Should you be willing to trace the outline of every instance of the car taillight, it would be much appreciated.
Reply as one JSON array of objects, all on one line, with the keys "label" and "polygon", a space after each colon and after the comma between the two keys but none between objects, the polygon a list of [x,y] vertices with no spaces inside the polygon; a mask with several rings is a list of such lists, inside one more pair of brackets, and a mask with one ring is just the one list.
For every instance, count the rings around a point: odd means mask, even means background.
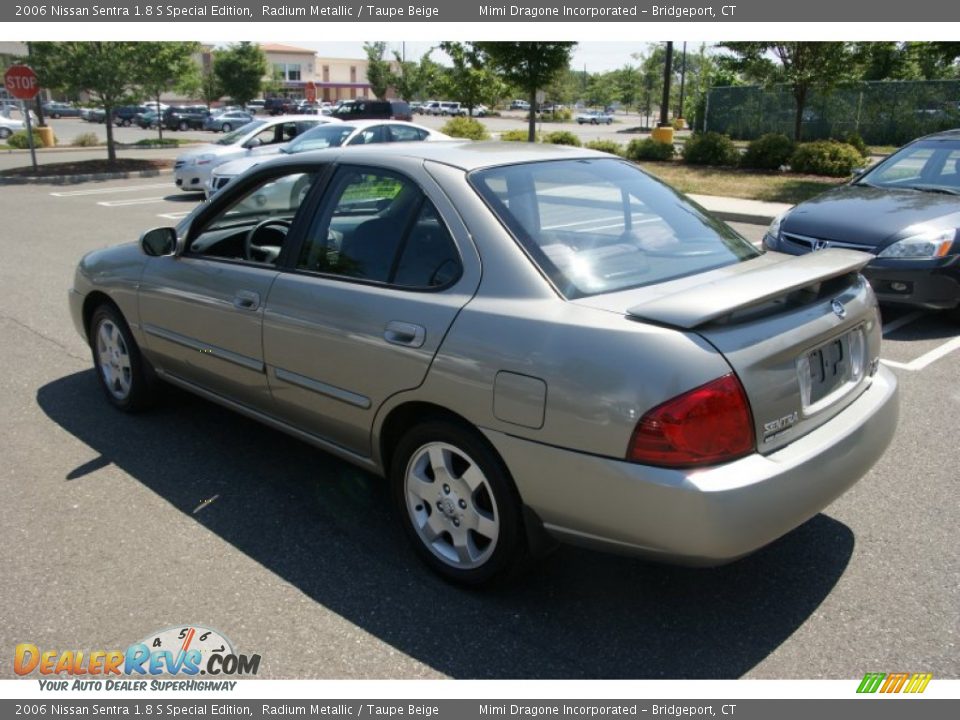
[{"label": "car taillight", "polygon": [[735,375],[729,374],[676,397],[652,409],[643,416],[634,431],[627,453],[628,461],[651,465],[670,467],[691,467],[717,464],[730,461],[750,453],[755,445],[754,427],[750,408],[743,387]]}]

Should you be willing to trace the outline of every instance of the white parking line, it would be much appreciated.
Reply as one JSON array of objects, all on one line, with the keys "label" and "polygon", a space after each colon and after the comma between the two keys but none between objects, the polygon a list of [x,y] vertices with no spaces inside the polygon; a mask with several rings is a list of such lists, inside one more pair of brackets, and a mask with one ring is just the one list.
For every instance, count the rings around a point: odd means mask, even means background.
[{"label": "white parking line", "polygon": [[106,207],[119,207],[162,202],[166,200],[166,196],[161,196],[157,197],[140,198],[125,200],[119,200],[103,201],[97,202],[98,205]]},{"label": "white parking line", "polygon": [[894,320],[882,327],[882,333],[886,335],[911,323],[926,314],[922,311],[915,311]]},{"label": "white parking line", "polygon": [[166,213],[157,214],[157,217],[175,220],[183,218],[190,214],[191,211],[180,211],[182,212]]},{"label": "white parking line", "polygon": [[165,187],[169,187],[171,183],[161,183],[159,184],[149,184],[130,187],[128,186],[108,188],[102,188],[60,192],[51,192],[50,195],[56,197],[74,197],[103,194],[131,192],[135,192],[147,189],[153,189]]},{"label": "white parking line", "polygon": [[937,360],[960,348],[960,337],[957,337],[919,357],[908,363],[901,363],[896,361],[881,359],[881,362],[890,367],[901,369],[907,371],[918,371],[925,368]]}]

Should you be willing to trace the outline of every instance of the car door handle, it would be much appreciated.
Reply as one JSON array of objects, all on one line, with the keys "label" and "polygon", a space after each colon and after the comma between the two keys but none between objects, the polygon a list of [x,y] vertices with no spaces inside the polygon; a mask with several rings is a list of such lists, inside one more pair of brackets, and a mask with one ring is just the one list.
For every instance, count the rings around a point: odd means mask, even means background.
[{"label": "car door handle", "polygon": [[425,341],[425,328],[419,325],[398,321],[391,321],[386,326],[384,333],[384,337],[390,344],[402,345],[417,348],[421,347]]},{"label": "car door handle", "polygon": [[236,292],[233,301],[233,306],[239,310],[253,311],[259,308],[261,299],[259,293],[241,290]]}]

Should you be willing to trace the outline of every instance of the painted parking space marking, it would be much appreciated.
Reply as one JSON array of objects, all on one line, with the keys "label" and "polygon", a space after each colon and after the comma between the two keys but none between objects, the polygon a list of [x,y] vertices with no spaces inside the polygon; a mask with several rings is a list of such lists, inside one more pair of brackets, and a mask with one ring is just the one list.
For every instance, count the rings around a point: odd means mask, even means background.
[{"label": "painted parking space marking", "polygon": [[156,215],[157,217],[174,220],[182,219],[183,218],[190,214],[191,210],[184,211],[169,213],[161,213]]},{"label": "painted parking space marking", "polygon": [[911,323],[925,315],[924,311],[916,311],[894,319],[882,327],[882,331],[885,336]]},{"label": "painted parking space marking", "polygon": [[49,193],[51,196],[64,198],[69,197],[76,197],[117,193],[136,192],[148,189],[165,188],[170,186],[170,183],[157,183],[153,184],[131,186],[123,186],[70,191],[53,192]]},{"label": "painted parking space marking", "polygon": [[158,197],[137,198],[121,200],[115,200],[101,201],[97,202],[97,205],[108,207],[121,207],[145,204],[149,204],[159,202],[163,202],[167,201],[166,196],[156,196]]},{"label": "painted parking space marking", "polygon": [[907,363],[898,362],[893,360],[881,359],[881,362],[887,366],[907,371],[917,371],[921,370],[950,353],[960,349],[960,337],[957,337]]}]

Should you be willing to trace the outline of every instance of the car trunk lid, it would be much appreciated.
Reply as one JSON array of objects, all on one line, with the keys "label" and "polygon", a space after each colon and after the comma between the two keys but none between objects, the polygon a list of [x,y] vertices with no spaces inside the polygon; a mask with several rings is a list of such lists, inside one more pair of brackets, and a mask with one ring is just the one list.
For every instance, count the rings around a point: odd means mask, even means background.
[{"label": "car trunk lid", "polygon": [[796,258],[772,253],[699,276],[684,278],[655,286],[577,300],[582,303],[625,314],[630,319],[658,324],[701,336],[723,355],[744,387],[751,406],[758,452],[768,454],[822,425],[853,401],[867,386],[878,357],[881,331],[875,298],[865,280],[857,272],[872,258],[869,254],[844,250],[830,250]]}]

